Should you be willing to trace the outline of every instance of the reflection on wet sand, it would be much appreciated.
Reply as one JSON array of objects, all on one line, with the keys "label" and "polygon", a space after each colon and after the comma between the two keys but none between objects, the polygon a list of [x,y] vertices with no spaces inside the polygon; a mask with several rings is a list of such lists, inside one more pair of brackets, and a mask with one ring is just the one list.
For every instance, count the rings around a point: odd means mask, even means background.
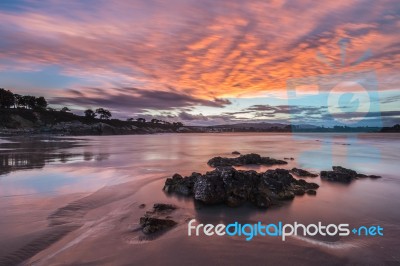
[{"label": "reflection on wet sand", "polygon": [[[301,139],[285,134],[172,134],[162,135],[88,137],[45,140],[13,140],[9,143],[0,142],[0,159],[3,173],[10,173],[1,177],[0,198],[0,265],[10,265],[21,263],[40,265],[57,265],[61,263],[72,265],[127,265],[149,263],[157,265],[204,264],[246,264],[250,256],[256,264],[282,264],[283,259],[295,265],[314,264],[352,264],[367,265],[397,262],[400,215],[395,211],[399,203],[398,153],[397,148],[400,138],[370,134],[362,140],[368,145],[379,148],[382,160],[376,160],[377,153],[363,149],[361,140],[359,145],[351,145],[351,152],[346,145],[333,146],[330,151],[320,149],[322,144],[330,140],[333,136],[304,134]],[[316,196],[303,195],[276,208],[262,211],[246,204],[237,208],[229,209],[223,206],[204,207],[187,198],[166,194],[162,191],[166,178],[177,172],[188,176],[194,171],[203,173],[211,169],[205,162],[216,156],[230,156],[233,150],[239,150],[243,153],[257,153],[275,158],[294,157],[284,168],[289,169],[296,167],[317,171],[330,169],[332,163],[370,174],[382,174],[383,178],[376,180],[360,180],[346,185],[324,181],[319,178],[309,179],[321,186]],[[276,238],[256,237],[248,243],[242,237],[187,237],[187,220],[196,219],[198,223],[256,223],[299,222],[304,224],[317,223],[348,223],[355,226],[379,224],[392,233],[382,238],[291,238],[284,242]],[[140,219],[155,203],[175,204],[178,208],[170,217],[179,224],[154,241],[143,240],[141,231],[134,230],[139,226]],[[270,168],[263,166],[250,166],[237,169],[264,172]],[[11,173],[17,170],[42,168],[46,165],[45,169]],[[326,165],[315,165],[329,155]],[[315,151],[315,157],[303,156],[308,151]],[[375,164],[365,159],[374,158]]]},{"label": "reflection on wet sand", "polygon": [[60,139],[54,138],[50,139],[34,138],[8,138],[9,142],[0,143],[0,175],[8,174],[8,173],[21,170],[38,169],[43,168],[46,164],[56,162],[66,163],[70,161],[90,161],[94,160],[99,161],[107,160],[109,158],[109,154],[94,154],[90,152],[76,153],[77,152],[71,153],[66,150],[77,147],[82,147],[86,145],[81,139]]}]

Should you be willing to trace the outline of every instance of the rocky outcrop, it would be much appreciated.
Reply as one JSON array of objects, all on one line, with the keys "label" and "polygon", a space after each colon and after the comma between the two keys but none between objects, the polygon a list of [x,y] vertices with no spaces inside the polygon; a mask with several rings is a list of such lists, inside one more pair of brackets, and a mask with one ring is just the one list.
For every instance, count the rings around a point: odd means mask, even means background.
[{"label": "rocky outcrop", "polygon": [[181,132],[193,132],[192,128],[182,127],[178,128],[172,124],[160,124],[147,122],[129,121],[124,121],[116,119],[106,120],[108,119],[90,119],[67,112],[40,110],[33,110],[17,108],[13,109],[0,109],[0,136],[25,135],[41,134],[70,135],[119,135],[142,134],[168,133]]},{"label": "rocky outcrop", "polygon": [[173,178],[168,178],[165,183],[164,190],[168,192],[173,192],[180,195],[187,196],[188,196],[194,193],[193,192],[194,185],[197,179],[202,174],[194,172],[189,176],[184,178],[180,175],[179,174],[175,174],[171,177]]},{"label": "rocky outcrop", "polygon": [[316,195],[317,191],[316,193],[316,190],[310,190],[312,189],[308,190],[305,192],[309,195]]},{"label": "rocky outcrop", "polygon": [[151,217],[141,217],[140,220],[140,224],[142,227],[142,232],[146,234],[150,234],[158,232],[172,227],[178,224],[174,221],[170,219],[163,219]]},{"label": "rocky outcrop", "polygon": [[274,165],[278,165],[287,164],[287,162],[282,160],[279,160],[268,157],[262,157],[258,154],[250,153],[252,154],[240,155],[239,157],[233,158],[219,157],[215,157],[211,159],[208,161],[208,165],[213,166],[211,167],[232,166],[238,166],[254,164],[259,165],[265,165],[269,166]]},{"label": "rocky outcrop", "polygon": [[315,174],[305,170],[297,168],[293,168],[289,171],[292,173],[297,176],[302,177],[317,177],[318,175],[319,174]]},{"label": "rocky outcrop", "polygon": [[137,127],[132,125],[128,126],[119,127],[115,127],[103,122],[94,123],[90,124],[86,124],[79,121],[73,121],[71,122],[62,122],[46,127],[39,129],[44,133],[56,133],[68,135],[112,135],[131,134],[136,132],[140,132]]},{"label": "rocky outcrop", "polygon": [[192,175],[185,177],[175,174],[172,178],[168,178],[165,183],[164,190],[168,193],[175,193],[180,195],[189,196],[205,204],[225,204],[231,207],[239,206],[245,202],[249,202],[258,207],[265,208],[278,203],[279,201],[292,199],[297,195],[304,195],[309,190],[315,190],[320,186],[315,183],[309,183],[302,179],[297,180],[292,176],[288,170],[282,169],[268,170],[262,174],[251,170],[249,171],[237,170],[232,167],[217,167],[215,170],[208,172],[203,175],[198,173],[193,173]]},{"label": "rocky outcrop", "polygon": [[158,232],[164,231],[176,225],[178,223],[173,220],[164,216],[169,214],[177,208],[173,205],[169,204],[156,203],[158,204],[154,204],[152,211],[147,211],[144,216],[140,218],[140,225],[144,234],[152,234]]},{"label": "rocky outcrop", "polygon": [[349,183],[354,180],[360,178],[371,178],[375,179],[377,178],[381,178],[381,176],[371,175],[360,174],[353,170],[349,169],[339,166],[334,166],[332,167],[333,171],[321,171],[320,175],[321,179],[325,179],[326,180],[336,182]]},{"label": "rocky outcrop", "polygon": [[237,151],[233,151],[232,154],[233,155],[240,155],[241,153]]},{"label": "rocky outcrop", "polygon": [[166,213],[170,213],[171,212],[177,208],[175,205],[169,204],[159,203],[157,203],[153,205],[153,212],[158,213],[162,213],[162,212]]}]

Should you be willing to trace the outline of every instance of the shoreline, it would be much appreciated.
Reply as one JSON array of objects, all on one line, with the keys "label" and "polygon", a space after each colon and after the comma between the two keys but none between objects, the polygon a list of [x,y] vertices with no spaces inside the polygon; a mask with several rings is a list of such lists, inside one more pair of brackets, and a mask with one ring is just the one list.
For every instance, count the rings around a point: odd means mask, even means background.
[{"label": "shoreline", "polygon": [[391,135],[400,134],[400,132],[389,132],[391,131],[383,132],[370,132],[372,131],[356,132],[330,131],[322,132],[315,131],[299,132],[281,131],[283,132],[271,131],[244,131],[222,132],[217,132],[187,131],[172,131],[164,130],[156,131],[128,132],[115,134],[113,133],[88,134],[64,133],[54,132],[56,133],[40,132],[7,130],[7,131],[0,130],[0,137],[79,137],[102,136],[118,136],[141,135],[150,135],[177,134],[239,134],[243,133],[266,134],[270,133],[277,134],[300,134],[298,135],[307,134],[346,134],[350,135],[355,134],[384,134]]},{"label": "shoreline", "polygon": [[[297,196],[293,201],[285,201],[278,207],[271,206],[268,210],[261,210],[245,202],[242,206],[231,208],[221,205],[205,207],[195,205],[193,199],[167,194],[162,191],[166,179],[176,172],[188,177],[194,171],[205,173],[211,170],[206,161],[215,156],[231,157],[232,149],[245,153],[253,151],[277,158],[293,156],[296,160],[289,160],[284,169],[292,169],[301,166],[300,153],[320,145],[313,136],[305,143],[292,138],[286,133],[269,140],[261,134],[230,134],[231,138],[227,138],[227,134],[183,135],[169,134],[170,140],[156,137],[122,138],[104,135],[105,140],[90,142],[85,145],[51,146],[53,142],[45,142],[55,149],[50,151],[48,146],[40,144],[39,151],[32,145],[32,157],[36,159],[39,152],[48,151],[53,157],[65,152],[82,155],[90,152],[95,156],[101,153],[111,154],[107,161],[81,158],[69,162],[56,160],[40,171],[15,173],[5,177],[4,187],[13,185],[20,178],[26,179],[28,188],[30,177],[50,175],[48,180],[61,182],[53,189],[62,193],[78,192],[75,196],[68,194],[59,195],[55,192],[47,197],[10,197],[1,206],[8,211],[3,213],[3,245],[9,243],[7,254],[24,255],[26,250],[39,252],[27,260],[25,264],[50,265],[58,263],[104,265],[112,261],[118,265],[149,263],[149,255],[157,253],[160,260],[154,264],[172,264],[196,262],[221,262],[218,254],[222,252],[227,263],[237,262],[250,256],[256,258],[256,264],[263,264],[265,256],[257,257],[263,251],[270,262],[280,263],[283,258],[300,265],[310,263],[338,264],[349,263],[369,264],[383,262],[386,256],[392,256],[396,253],[391,247],[397,236],[371,240],[366,238],[323,239],[319,238],[290,238],[284,243],[275,238],[254,238],[250,243],[241,238],[225,238],[187,237],[187,219],[193,218],[202,223],[247,223],[259,221],[273,223],[280,221],[290,223],[295,219],[301,223],[307,224],[319,221],[333,223],[347,222],[353,225],[375,224],[377,217],[383,217],[395,208],[398,186],[395,169],[387,170],[396,158],[392,150],[384,152],[388,157],[378,169],[385,169],[382,180],[366,179],[355,184],[332,183],[319,178],[308,180],[318,183],[321,187],[316,196],[306,194]],[[155,203],[175,204],[178,208],[169,218],[178,221],[178,226],[155,238],[142,238],[139,221]],[[239,170],[264,172],[276,166],[238,166]],[[367,256],[378,245],[384,246],[385,250],[375,257]],[[398,219],[397,215],[381,225],[387,228]],[[89,188],[91,183],[100,187],[87,194],[81,191]],[[27,244],[38,239],[43,239],[34,250]],[[336,154],[348,148],[338,143]],[[78,228],[62,228],[66,225],[83,225]],[[215,149],[217,143],[221,143],[221,137],[225,140],[221,148]],[[302,166],[313,171],[327,169]],[[368,212],[368,220],[359,222]],[[71,230],[61,238],[64,230]],[[76,180],[72,183],[64,183],[66,180]],[[376,174],[366,169],[364,173]],[[25,183],[20,183],[18,187],[23,188]],[[347,206],[342,209],[335,206]],[[208,256],[203,256],[206,249]]]}]

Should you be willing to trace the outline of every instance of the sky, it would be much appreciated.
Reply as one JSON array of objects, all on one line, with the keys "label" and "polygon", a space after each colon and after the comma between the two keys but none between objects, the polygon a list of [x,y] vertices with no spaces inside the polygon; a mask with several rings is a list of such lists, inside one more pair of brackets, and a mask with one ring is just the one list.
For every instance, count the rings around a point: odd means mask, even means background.
[{"label": "sky", "polygon": [[78,115],[88,108],[108,108],[116,118],[157,118],[170,121],[181,121],[187,125],[211,125],[250,122],[264,122],[323,125],[349,125],[391,126],[400,122],[400,6],[399,0],[355,1],[348,0],[324,1],[301,0],[297,1],[185,0],[145,0],[123,1],[89,0],[84,1],[40,0],[0,0],[0,86],[20,94],[46,97],[52,106],[58,108],[66,106]]}]

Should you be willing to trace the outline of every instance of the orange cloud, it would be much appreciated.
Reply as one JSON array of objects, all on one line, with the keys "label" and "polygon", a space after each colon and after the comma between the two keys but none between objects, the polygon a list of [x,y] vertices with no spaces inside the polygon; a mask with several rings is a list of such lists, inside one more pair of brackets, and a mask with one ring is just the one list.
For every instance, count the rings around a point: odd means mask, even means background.
[{"label": "orange cloud", "polygon": [[350,71],[366,68],[375,69],[383,79],[394,83],[383,83],[383,89],[398,87],[398,83],[391,78],[398,72],[400,64],[399,47],[399,21],[398,14],[391,12],[397,1],[381,0],[369,5],[355,1],[336,1],[326,2],[304,1],[291,2],[287,1],[252,1],[245,4],[241,1],[200,1],[196,2],[172,0],[167,3],[156,1],[115,2],[101,1],[97,7],[87,8],[82,4],[49,1],[42,6],[16,11],[0,11],[0,25],[4,25],[0,30],[0,70],[11,60],[16,66],[25,64],[38,66],[55,65],[60,66],[64,74],[97,81],[104,87],[139,87],[145,90],[179,91],[203,99],[256,95],[262,92],[280,93],[285,89],[287,80],[291,78],[328,74],[337,71],[315,59],[318,51],[333,65],[340,65],[341,56],[338,41],[344,38],[349,40],[347,47],[348,63],[354,61],[370,48],[373,55],[371,59],[358,65],[348,64],[340,70]]}]

